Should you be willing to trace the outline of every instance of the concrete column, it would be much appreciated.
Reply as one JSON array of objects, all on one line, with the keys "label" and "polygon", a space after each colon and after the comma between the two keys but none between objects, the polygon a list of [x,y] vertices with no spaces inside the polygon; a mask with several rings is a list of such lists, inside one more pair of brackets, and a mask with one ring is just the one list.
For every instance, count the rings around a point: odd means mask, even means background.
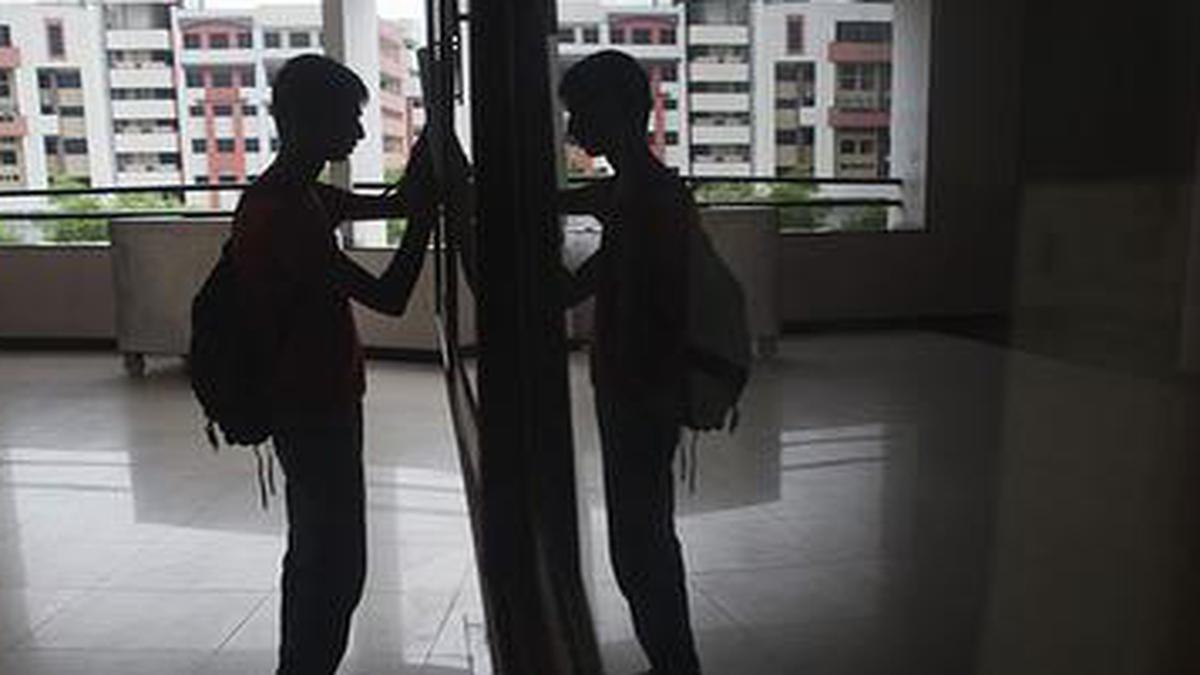
[{"label": "concrete column", "polygon": [[932,0],[900,0],[895,3],[893,55],[893,98],[891,152],[891,175],[903,179],[902,198],[905,204],[902,214],[890,208],[888,229],[922,228],[925,224],[927,153],[929,106],[931,23]]},{"label": "concrete column", "polygon": [[[362,113],[362,121],[366,136],[352,155],[349,161],[336,163],[331,167],[331,178],[335,184],[346,187],[357,181],[380,181],[383,176],[383,150],[379,87],[378,20],[375,0],[323,0],[323,18],[324,52],[330,57],[350,67],[362,78],[370,93],[370,98]],[[386,246],[386,224],[381,221],[359,221],[352,226],[350,242],[357,246]]]}]

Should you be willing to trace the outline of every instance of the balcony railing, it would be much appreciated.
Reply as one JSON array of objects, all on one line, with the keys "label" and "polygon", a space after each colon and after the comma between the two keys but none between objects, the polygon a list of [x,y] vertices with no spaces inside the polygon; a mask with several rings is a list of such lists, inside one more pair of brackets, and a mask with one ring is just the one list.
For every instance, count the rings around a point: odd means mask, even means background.
[{"label": "balcony railing", "polygon": [[[779,209],[782,233],[789,234],[887,228],[844,227],[847,221],[853,224],[864,219],[877,224],[887,224],[889,210],[904,207],[899,195],[900,179],[884,178],[775,177],[734,176],[683,176],[685,183],[692,189],[700,208],[763,206]],[[0,245],[105,244],[107,236],[63,242],[31,240],[14,235],[11,223],[27,231],[60,221],[98,224],[92,231],[104,232],[107,222],[116,219],[147,218],[219,219],[232,217],[233,211],[198,207],[185,204],[185,194],[242,191],[249,183],[225,183],[214,185],[147,185],[112,187],[73,187],[0,190]],[[139,208],[111,208],[99,198],[139,195],[163,195],[159,203]],[[382,190],[388,184],[377,182],[361,182],[354,185],[357,190]],[[572,184],[600,180],[593,177],[571,177]],[[93,199],[81,210],[78,198]],[[57,199],[60,203],[45,203]]]}]

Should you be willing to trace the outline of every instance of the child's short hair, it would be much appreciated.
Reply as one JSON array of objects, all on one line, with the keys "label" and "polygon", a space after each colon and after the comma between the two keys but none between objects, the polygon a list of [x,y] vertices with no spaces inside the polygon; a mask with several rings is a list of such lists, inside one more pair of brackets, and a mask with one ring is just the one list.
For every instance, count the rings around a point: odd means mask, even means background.
[{"label": "child's short hair", "polygon": [[316,54],[304,54],[288,60],[277,73],[272,83],[271,113],[282,136],[291,133],[294,128],[318,129],[351,102],[360,107],[369,99],[369,92],[364,82],[352,70],[328,57]]},{"label": "child's short hair", "polygon": [[652,104],[649,79],[640,64],[626,53],[614,50],[605,50],[591,55],[570,67],[563,76],[558,89],[559,95],[569,108],[597,106],[635,116],[642,128],[647,124]]}]

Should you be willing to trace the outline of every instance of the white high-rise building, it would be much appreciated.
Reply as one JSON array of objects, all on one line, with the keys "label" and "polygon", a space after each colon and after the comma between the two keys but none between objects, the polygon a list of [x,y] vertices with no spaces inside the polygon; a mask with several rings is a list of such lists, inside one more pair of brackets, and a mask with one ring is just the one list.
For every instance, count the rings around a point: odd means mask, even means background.
[{"label": "white high-rise building", "polygon": [[170,0],[110,1],[102,4],[103,22],[103,52],[100,56],[108,69],[116,185],[166,185],[182,183],[180,116],[177,98],[177,46],[172,28],[172,13],[178,4]]},{"label": "white high-rise building", "polygon": [[754,163],[755,175],[789,175],[871,179],[889,176],[891,111],[892,3],[851,0],[821,0],[801,2],[776,1],[753,4],[755,126]]},{"label": "white high-rise building", "polygon": [[[560,9],[558,39],[559,67],[561,72],[586,56],[607,49],[619,49],[636,58],[645,69],[650,80],[653,100],[648,127],[648,138],[651,146],[666,164],[687,173],[688,155],[685,70],[686,50],[682,32],[683,14],[681,6],[655,5],[619,7],[602,5],[598,2],[571,2]],[[571,156],[571,166],[587,170],[591,163],[583,156]]]},{"label": "white high-rise building", "polygon": [[688,101],[691,135],[690,173],[699,176],[747,176],[753,173],[753,129],[756,123],[752,92],[752,64],[757,55],[751,34],[749,0],[697,0],[686,4],[686,24]]},{"label": "white high-rise building", "polygon": [[[43,188],[55,179],[70,179],[87,184],[104,185],[113,183],[114,171],[108,98],[108,71],[97,46],[102,38],[101,7],[93,5],[48,4],[44,5],[6,5],[0,21],[0,189]],[[10,200],[9,209],[19,206]]]}]

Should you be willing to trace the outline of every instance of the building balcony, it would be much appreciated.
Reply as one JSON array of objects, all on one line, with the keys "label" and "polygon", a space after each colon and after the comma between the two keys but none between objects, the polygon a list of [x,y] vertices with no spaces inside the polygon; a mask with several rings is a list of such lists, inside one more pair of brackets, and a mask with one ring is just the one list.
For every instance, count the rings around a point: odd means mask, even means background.
[{"label": "building balcony", "polygon": [[689,79],[694,82],[707,82],[722,81],[745,82],[750,81],[750,68],[749,64],[729,63],[716,63],[694,62],[689,65]]},{"label": "building balcony", "polygon": [[688,40],[691,45],[748,45],[750,41],[749,27],[740,25],[689,25],[688,30]]},{"label": "building balcony", "polygon": [[112,88],[170,88],[174,86],[172,69],[164,66],[152,67],[147,66],[143,68],[115,67],[110,70],[110,81]]},{"label": "building balcony", "polygon": [[21,53],[18,47],[0,47],[0,69],[13,69],[21,65]]},{"label": "building balcony", "polygon": [[836,108],[831,108],[829,112],[829,125],[836,128],[886,128],[890,126],[890,110],[848,110]]},{"label": "building balcony", "polygon": [[172,119],[176,117],[176,106],[174,100],[115,100],[111,102],[113,118],[118,119]]},{"label": "building balcony", "polygon": [[722,161],[716,158],[709,158],[697,157],[692,160],[692,176],[752,176],[752,165],[748,160]]},{"label": "building balcony", "polygon": [[106,45],[107,49],[134,50],[172,50],[172,43],[170,31],[166,29],[126,29],[124,30],[110,30],[106,32]]},{"label": "building balcony", "polygon": [[691,130],[691,139],[694,144],[751,144],[751,132],[749,126],[724,126],[694,125]]},{"label": "building balcony", "polygon": [[120,152],[179,152],[178,136],[173,133],[121,133],[114,136],[115,151]]},{"label": "building balcony", "polygon": [[379,92],[379,102],[381,109],[403,112],[407,111],[407,101],[404,95],[395,92],[381,89]]},{"label": "building balcony", "polygon": [[186,49],[179,52],[181,65],[253,65],[261,54],[258,50],[240,48],[229,48],[227,49]]},{"label": "building balcony", "polygon": [[834,107],[840,110],[848,112],[868,112],[889,111],[891,107],[891,92],[871,91],[852,91],[844,90],[836,92],[835,96]]},{"label": "building balcony", "polygon": [[0,107],[0,137],[22,137],[26,135],[28,131],[28,126],[25,118],[13,107]]},{"label": "building balcony", "polygon": [[692,112],[748,112],[750,108],[750,95],[743,93],[693,93],[690,99],[690,107]]},{"label": "building balcony", "polygon": [[892,43],[874,43],[840,42],[830,42],[828,53],[830,61],[836,63],[887,63],[892,61]]},{"label": "building balcony", "polygon": [[167,185],[182,184],[182,173],[178,168],[160,167],[145,167],[139,170],[132,168],[120,171],[116,175],[118,185],[123,186],[150,185]]}]

